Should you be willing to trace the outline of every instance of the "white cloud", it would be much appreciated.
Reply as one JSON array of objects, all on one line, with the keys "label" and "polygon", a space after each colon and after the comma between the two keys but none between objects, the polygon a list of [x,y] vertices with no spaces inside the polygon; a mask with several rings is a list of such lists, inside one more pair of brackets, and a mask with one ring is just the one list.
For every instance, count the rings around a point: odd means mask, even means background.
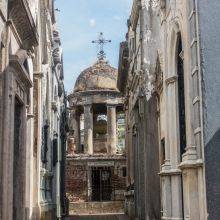
[{"label": "white cloud", "polygon": [[96,25],[96,20],[92,18],[92,19],[89,20],[89,23],[90,27],[95,27]]}]

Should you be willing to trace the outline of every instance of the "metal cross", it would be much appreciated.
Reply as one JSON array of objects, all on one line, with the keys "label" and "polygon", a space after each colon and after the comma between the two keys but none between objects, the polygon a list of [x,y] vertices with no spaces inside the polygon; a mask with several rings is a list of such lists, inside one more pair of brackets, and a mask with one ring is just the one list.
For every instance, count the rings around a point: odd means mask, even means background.
[{"label": "metal cross", "polygon": [[97,55],[99,60],[104,60],[106,57],[106,55],[104,51],[104,44],[109,43],[112,41],[110,40],[106,40],[104,37],[102,32],[100,32],[98,39],[99,40],[95,40],[91,42],[94,43],[98,44],[99,48],[99,51]]}]

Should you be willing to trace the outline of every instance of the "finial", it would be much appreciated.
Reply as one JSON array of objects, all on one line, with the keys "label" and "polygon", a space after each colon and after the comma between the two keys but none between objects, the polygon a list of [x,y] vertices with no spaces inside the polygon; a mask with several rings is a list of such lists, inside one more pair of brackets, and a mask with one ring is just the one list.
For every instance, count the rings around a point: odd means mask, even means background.
[{"label": "finial", "polygon": [[106,55],[104,51],[104,44],[109,43],[112,41],[110,40],[106,40],[104,37],[102,32],[100,32],[98,39],[99,40],[95,40],[91,42],[94,43],[98,44],[99,48],[99,51],[97,55],[99,60],[104,60],[106,57]]}]

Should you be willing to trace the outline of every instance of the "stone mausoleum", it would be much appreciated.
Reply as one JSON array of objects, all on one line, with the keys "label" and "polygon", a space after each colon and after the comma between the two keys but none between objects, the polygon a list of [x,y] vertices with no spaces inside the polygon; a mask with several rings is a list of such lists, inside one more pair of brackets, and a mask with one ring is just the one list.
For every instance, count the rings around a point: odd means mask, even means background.
[{"label": "stone mausoleum", "polygon": [[105,59],[101,56],[96,63],[82,72],[77,79],[73,92],[69,95],[70,115],[70,134],[68,140],[68,150],[66,164],[66,188],[67,196],[70,202],[69,209],[70,214],[79,214],[107,212],[123,212],[124,193],[126,186],[126,160],[124,152],[124,125],[123,98],[117,88],[117,70],[109,65]]}]

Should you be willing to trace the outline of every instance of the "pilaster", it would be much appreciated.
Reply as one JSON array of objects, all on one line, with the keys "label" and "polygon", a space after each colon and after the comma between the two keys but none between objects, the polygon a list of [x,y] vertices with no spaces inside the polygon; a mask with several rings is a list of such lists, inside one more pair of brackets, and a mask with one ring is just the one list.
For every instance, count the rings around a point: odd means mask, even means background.
[{"label": "pilaster", "polygon": [[179,220],[183,219],[183,214],[182,207],[183,209],[182,198],[182,182],[181,171],[178,166],[180,159],[180,150],[178,146],[178,133],[177,108],[178,104],[177,93],[177,75],[169,75],[165,80],[166,88],[166,101],[167,105],[166,110],[167,122],[166,120],[167,126],[167,131],[165,147],[165,163],[162,167],[161,175],[164,184],[162,187],[164,191],[163,192],[163,218],[166,219],[179,219]]}]

